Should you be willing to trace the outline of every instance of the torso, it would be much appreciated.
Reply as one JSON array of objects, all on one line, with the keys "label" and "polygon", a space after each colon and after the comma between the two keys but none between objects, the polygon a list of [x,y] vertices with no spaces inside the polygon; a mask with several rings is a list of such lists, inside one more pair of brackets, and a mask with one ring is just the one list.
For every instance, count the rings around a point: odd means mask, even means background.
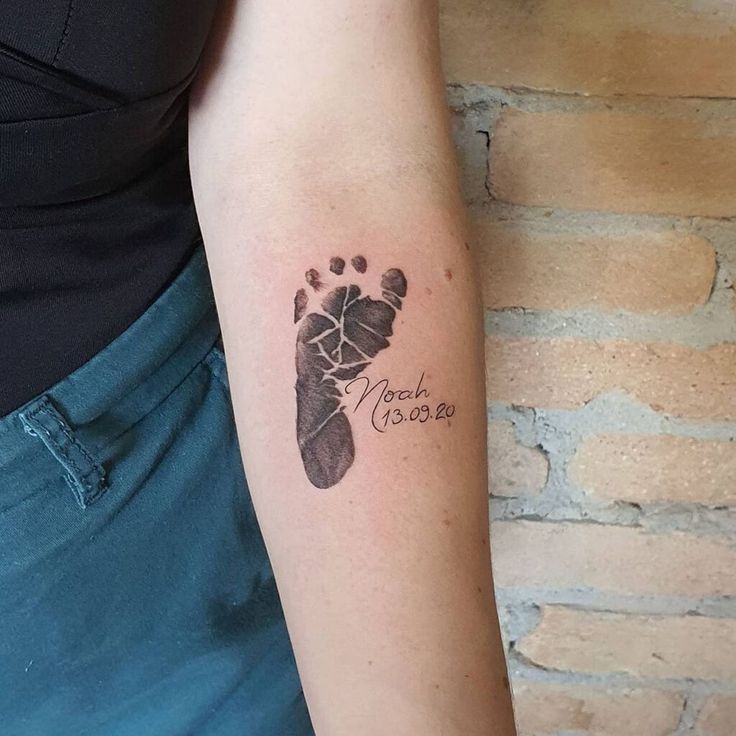
[{"label": "torso", "polygon": [[217,0],[4,0],[0,5],[0,346],[4,358],[0,386],[0,416],[9,413],[84,363],[129,326],[171,281],[188,258],[200,237],[190,188],[186,147],[186,94],[211,23]]}]

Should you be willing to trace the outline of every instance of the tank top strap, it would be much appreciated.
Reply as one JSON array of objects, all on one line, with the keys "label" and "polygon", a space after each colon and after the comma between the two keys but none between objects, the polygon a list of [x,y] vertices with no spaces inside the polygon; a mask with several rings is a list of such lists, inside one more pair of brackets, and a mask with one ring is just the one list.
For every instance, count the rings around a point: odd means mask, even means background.
[{"label": "tank top strap", "polygon": [[92,110],[111,108],[125,103],[125,99],[111,91],[99,88],[84,80],[74,77],[70,74],[40,62],[0,42],[0,78],[6,77],[35,87],[39,87]]}]

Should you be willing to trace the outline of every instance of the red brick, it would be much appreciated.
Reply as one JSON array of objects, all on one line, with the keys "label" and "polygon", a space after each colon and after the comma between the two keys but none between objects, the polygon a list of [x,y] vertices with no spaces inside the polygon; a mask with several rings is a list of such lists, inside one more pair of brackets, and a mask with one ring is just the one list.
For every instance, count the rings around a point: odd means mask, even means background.
[{"label": "red brick", "polygon": [[494,523],[492,538],[495,583],[500,587],[525,587],[549,589],[589,588],[626,595],[661,595],[683,597],[736,596],[736,549],[719,541],[680,532],[661,534],[650,533],[640,528],[596,524],[507,521]]},{"label": "red brick", "polygon": [[579,407],[596,396],[608,391],[619,390],[659,411],[677,416],[722,420],[736,420],[736,344],[728,342],[702,351],[667,342],[647,343],[620,341],[592,342],[574,339],[508,338],[494,336],[487,339],[487,383],[490,399],[525,406],[571,409]]},{"label": "red brick", "polygon": [[606,434],[587,438],[579,447],[568,468],[571,479],[593,496],[642,504],[657,502],[682,502],[718,506],[736,504],[736,442],[700,440],[686,437],[659,435]]},{"label": "red brick", "polygon": [[671,736],[677,726],[683,705],[683,697],[680,693],[649,689],[637,689],[613,690],[600,687],[573,685],[569,686],[515,681],[513,685],[516,717],[520,736],[551,736],[561,731],[572,731],[601,736]]},{"label": "red brick", "polygon": [[637,677],[702,679],[707,680],[736,680],[736,620],[711,618],[699,616],[643,616],[596,612],[552,606],[543,609],[541,623],[533,632],[516,643],[521,654],[538,665],[548,669],[569,670],[592,673],[626,673]]},{"label": "red brick", "polygon": [[736,118],[714,120],[708,125],[696,119],[592,111],[564,112],[525,112],[508,108],[501,115],[493,136],[490,154],[491,186],[495,199],[518,204],[561,207],[576,210],[595,210],[726,217],[736,215]]},{"label": "red brick", "polygon": [[572,230],[564,233],[550,232],[522,223],[486,223],[479,223],[476,229],[480,237],[480,259],[486,308],[495,309],[521,307],[531,309],[566,309],[591,308],[606,311],[624,310],[637,313],[666,314],[683,314],[708,301],[716,272],[715,250],[708,242],[698,236],[667,231],[633,232],[615,235],[591,234]]},{"label": "red brick", "polygon": [[441,4],[444,59],[447,76],[454,81],[482,83],[507,87],[524,87],[596,94],[638,94],[672,96],[736,97],[736,28],[731,1],[727,0],[709,0],[705,2],[673,2],[669,0],[616,0],[536,0],[532,3],[503,0],[444,0]]}]

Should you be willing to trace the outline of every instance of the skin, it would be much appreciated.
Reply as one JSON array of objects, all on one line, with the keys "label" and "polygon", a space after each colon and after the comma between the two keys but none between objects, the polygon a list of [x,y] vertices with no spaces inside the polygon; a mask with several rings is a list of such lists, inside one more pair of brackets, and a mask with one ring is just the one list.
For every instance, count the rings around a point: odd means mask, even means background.
[{"label": "skin", "polygon": [[[303,0],[236,0],[223,7],[191,99],[190,151],[193,186],[221,321],[238,432],[252,496],[276,576],[309,709],[318,736],[371,735],[511,736],[515,731],[493,593],[488,536],[481,308],[466,238],[439,64],[436,5],[426,0]],[[392,325],[390,345],[378,353],[362,374],[374,385],[386,378],[392,388],[415,388],[421,375],[434,413],[438,400],[455,405],[451,420],[407,421],[378,432],[372,421],[373,398],[356,405],[367,384],[361,379],[344,399],[354,442],[354,460],[335,485],[318,489],[307,477],[296,436],[295,295],[303,288],[312,313],[335,285],[357,283],[364,294],[380,300],[382,273],[401,268],[409,285]],[[329,269],[335,258],[345,260],[342,276]],[[365,274],[350,264],[357,255],[366,259]],[[317,290],[305,274],[311,269],[318,271]],[[426,403],[405,399],[406,409]]]}]

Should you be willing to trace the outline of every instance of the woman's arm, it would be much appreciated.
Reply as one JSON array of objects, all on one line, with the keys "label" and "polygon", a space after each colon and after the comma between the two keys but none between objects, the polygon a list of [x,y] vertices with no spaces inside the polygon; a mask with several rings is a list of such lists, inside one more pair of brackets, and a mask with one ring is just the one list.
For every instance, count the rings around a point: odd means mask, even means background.
[{"label": "woman's arm", "polygon": [[508,736],[514,733],[504,660],[493,599],[488,539],[481,314],[458,194],[438,57],[435,3],[428,0],[241,0],[224,9],[192,98],[190,147],[193,184],[222,325],[238,431],[253,499],[276,575],[309,707],[318,736],[408,735]]}]

